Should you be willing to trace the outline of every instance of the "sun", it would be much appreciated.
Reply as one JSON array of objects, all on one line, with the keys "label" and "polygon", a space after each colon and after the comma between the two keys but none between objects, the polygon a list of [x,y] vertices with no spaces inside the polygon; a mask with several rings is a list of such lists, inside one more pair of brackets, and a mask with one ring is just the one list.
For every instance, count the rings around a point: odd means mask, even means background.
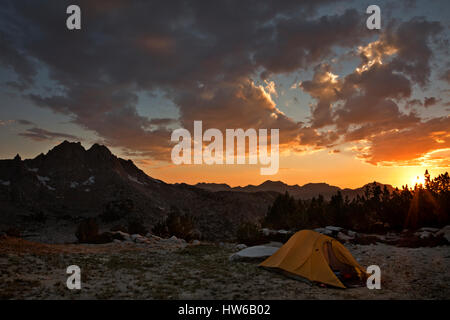
[{"label": "sun", "polygon": [[411,186],[415,186],[416,184],[420,185],[424,185],[425,183],[425,179],[423,175],[417,175],[419,176],[414,176],[411,181]]}]

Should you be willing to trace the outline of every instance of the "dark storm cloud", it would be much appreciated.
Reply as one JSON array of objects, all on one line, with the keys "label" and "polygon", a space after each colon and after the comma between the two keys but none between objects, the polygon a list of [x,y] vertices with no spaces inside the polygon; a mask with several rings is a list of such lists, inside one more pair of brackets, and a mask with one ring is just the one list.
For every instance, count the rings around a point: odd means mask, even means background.
[{"label": "dark storm cloud", "polygon": [[441,75],[441,79],[445,81],[450,84],[450,69],[447,70]]},{"label": "dark storm cloud", "polygon": [[415,82],[421,85],[427,84],[430,76],[430,64],[433,53],[430,44],[430,38],[437,36],[443,29],[442,25],[438,22],[430,22],[421,17],[417,17],[401,24],[397,27],[390,27],[395,30],[389,30],[385,35],[383,41],[388,44],[396,48],[397,52],[396,56],[391,63],[394,70],[403,72],[410,77]]},{"label": "dark storm cloud", "polygon": [[[89,87],[82,85],[69,88],[67,95],[44,97],[33,94],[28,95],[29,99],[39,106],[50,108],[56,112],[75,116],[74,122],[95,131],[104,139],[104,143],[111,145],[139,151],[144,155],[149,155],[166,159],[170,156],[170,147],[167,142],[171,132],[162,125],[174,121],[169,119],[156,119],[150,120],[139,115],[135,107],[137,96],[130,91],[114,89],[109,86],[95,86]],[[149,129],[154,124],[158,124],[156,129]]]},{"label": "dark storm cloud", "polygon": [[32,78],[36,75],[36,71],[34,67],[29,58],[21,53],[14,46],[13,40],[0,30],[0,65],[7,68],[11,68],[19,77],[18,81],[9,81],[8,84],[20,90],[23,90],[29,86],[32,82]]},{"label": "dark storm cloud", "polygon": [[81,139],[73,135],[62,133],[49,131],[41,128],[33,127],[34,128],[27,129],[25,132],[19,133],[19,135],[36,141],[40,141],[58,139],[67,139],[74,140],[76,141]]},{"label": "dark storm cloud", "polygon": [[16,120],[17,123],[21,125],[29,126],[30,125],[34,125],[34,123],[28,120],[23,119],[20,119]]},{"label": "dark storm cloud", "polygon": [[353,47],[356,42],[369,34],[366,28],[360,26],[365,18],[355,10],[348,10],[340,15],[324,16],[314,20],[306,20],[295,17],[287,19],[280,19],[276,26],[265,36],[270,35],[269,40],[260,39],[259,43],[256,47],[255,58],[256,64],[264,67],[269,72],[277,73],[294,71],[326,58],[332,53],[333,46]]},{"label": "dark storm cloud", "polygon": [[[405,160],[403,157],[418,157],[438,146],[444,141],[436,142],[431,135],[430,129],[447,132],[448,117],[425,122],[413,111],[403,112],[398,105],[401,100],[409,107],[416,105],[428,107],[439,102],[435,97],[425,98],[423,103],[416,99],[410,99],[414,85],[425,86],[429,81],[432,54],[430,43],[443,28],[437,23],[430,23],[418,17],[402,23],[390,25],[386,32],[381,34],[379,39],[359,49],[360,65],[354,72],[340,79],[334,76],[332,68],[325,64],[317,66],[312,80],[302,82],[300,87],[317,101],[312,108],[311,128],[302,128],[301,142],[319,147],[329,147],[340,142],[351,142],[366,141],[371,147],[363,156],[368,162],[376,164],[385,161]],[[398,143],[404,144],[405,148],[414,149],[417,143],[417,152],[408,152],[395,148]],[[419,134],[423,131],[426,136],[416,141],[411,138]],[[318,129],[331,125],[335,126],[336,131]],[[430,143],[431,149],[423,147],[426,140]],[[396,149],[399,154],[395,157]]]},{"label": "dark storm cloud", "polygon": [[308,81],[303,81],[300,85],[300,87],[318,101],[316,105],[312,109],[312,119],[311,126],[314,128],[320,128],[333,123],[332,111],[331,107],[333,103],[339,100],[340,96],[339,92],[340,88],[340,83],[335,79],[333,77],[331,66],[327,64],[321,64],[316,66],[314,70],[315,72],[312,80]]},{"label": "dark storm cloud", "polygon": [[[18,75],[28,83],[37,70],[28,61],[31,57],[48,68],[50,77],[65,88],[64,93],[55,96],[28,94],[28,98],[36,104],[73,117],[74,122],[97,133],[112,145],[125,147],[147,153],[156,148],[165,149],[170,133],[162,126],[154,126],[155,122],[139,115],[136,110],[138,90],[162,90],[177,103],[181,116],[180,122],[187,125],[193,119],[204,119],[212,126],[219,127],[222,121],[232,127],[260,127],[266,125],[276,126],[286,133],[286,140],[295,140],[299,125],[277,110],[268,96],[261,93],[261,89],[249,83],[249,78],[258,76],[256,71],[262,69],[267,74],[293,71],[318,61],[332,53],[333,45],[350,46],[367,35],[362,14],[350,9],[341,15],[314,16],[316,7],[331,1],[243,1],[196,2],[174,1],[169,3],[136,1],[78,1],[82,11],[82,31],[70,32],[65,27],[67,1],[37,3],[33,1],[8,1],[8,11],[21,19],[13,19],[5,30],[23,30],[28,33],[15,42],[4,42],[5,49],[0,54],[4,63],[12,66]],[[32,31],[23,25],[33,25]],[[13,48],[23,48],[20,52]]]},{"label": "dark storm cloud", "polygon": [[440,100],[439,98],[433,97],[425,97],[424,101],[423,106],[427,108],[428,107],[436,105]]},{"label": "dark storm cloud", "polygon": [[[170,153],[170,126],[177,123],[189,128],[194,120],[203,120],[205,127],[223,128],[279,128],[281,143],[300,149],[307,145],[316,148],[333,146],[342,141],[372,140],[381,132],[402,131],[420,124],[421,120],[414,112],[403,113],[397,103],[410,100],[413,85],[426,86],[429,82],[432,51],[429,42],[443,30],[441,24],[417,18],[401,23],[387,23],[386,30],[370,32],[365,28],[364,11],[347,10],[340,14],[323,15],[317,8],[332,1],[323,0],[293,1],[205,1],[199,2],[175,1],[85,1],[6,1],[1,17],[9,17],[0,23],[0,64],[15,71],[18,81],[10,81],[10,85],[22,90],[33,86],[38,67],[45,66],[51,79],[63,88],[57,95],[26,93],[26,97],[35,104],[69,116],[79,125],[95,132],[109,145],[126,148],[130,152],[166,160]],[[251,80],[309,68],[318,64],[312,80],[302,82],[300,88],[315,98],[310,123],[303,125],[288,117],[279,110],[265,89]],[[137,113],[138,92],[160,90],[179,108],[180,119],[150,119]],[[335,47],[356,48],[375,34],[381,38],[357,54],[361,61],[360,70],[338,79],[334,77],[331,66],[321,61],[335,56]],[[82,9],[82,30],[70,31],[65,28],[66,8],[69,4],[79,4]],[[28,135],[52,137],[41,132],[26,131]],[[369,159],[379,159],[375,154]]]},{"label": "dark storm cloud", "polygon": [[19,120],[0,120],[0,126],[5,125],[12,125],[17,124],[26,126],[30,126],[34,125],[34,123],[30,121],[22,119],[17,119]]}]

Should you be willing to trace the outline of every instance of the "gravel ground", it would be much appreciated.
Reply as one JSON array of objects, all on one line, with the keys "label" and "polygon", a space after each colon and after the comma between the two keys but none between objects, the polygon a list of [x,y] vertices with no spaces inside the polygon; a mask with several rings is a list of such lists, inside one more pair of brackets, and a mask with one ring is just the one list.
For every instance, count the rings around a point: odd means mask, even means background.
[{"label": "gravel ground", "polygon": [[[0,299],[450,299],[450,253],[449,246],[429,248],[400,248],[382,244],[364,246],[360,245],[348,245],[349,249],[362,266],[379,265],[381,269],[382,286],[380,290],[370,290],[364,287],[347,289],[325,288],[289,278],[277,273],[258,268],[256,263],[230,262],[228,257],[235,251],[232,244],[218,245],[210,243],[203,243],[197,246],[189,245],[185,248],[165,242],[148,245],[140,245],[132,243],[114,243],[102,245],[62,244],[46,244],[30,242],[22,239],[8,238],[0,241]],[[82,290],[69,290],[66,286],[66,267],[74,264],[80,266],[82,277]]]}]

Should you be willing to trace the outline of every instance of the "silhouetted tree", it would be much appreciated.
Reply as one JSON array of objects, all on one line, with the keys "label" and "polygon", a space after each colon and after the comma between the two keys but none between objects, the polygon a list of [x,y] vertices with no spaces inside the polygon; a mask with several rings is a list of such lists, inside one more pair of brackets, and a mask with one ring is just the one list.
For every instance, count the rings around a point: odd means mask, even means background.
[{"label": "silhouetted tree", "polygon": [[327,201],[320,195],[309,200],[296,200],[287,193],[278,196],[269,208],[262,225],[274,229],[288,229],[295,230],[307,228],[312,228],[329,225],[337,225],[347,228],[362,231],[370,231],[376,222],[392,230],[400,231],[404,228],[416,229],[425,226],[432,226],[439,227],[449,223],[450,201],[450,176],[447,172],[432,179],[427,169],[424,174],[425,180],[425,186],[417,184],[413,190],[406,185],[400,190],[396,188],[391,193],[385,185],[382,189],[378,183],[370,183],[365,187],[362,195],[358,195],[351,200],[347,196],[344,200],[340,190]]}]

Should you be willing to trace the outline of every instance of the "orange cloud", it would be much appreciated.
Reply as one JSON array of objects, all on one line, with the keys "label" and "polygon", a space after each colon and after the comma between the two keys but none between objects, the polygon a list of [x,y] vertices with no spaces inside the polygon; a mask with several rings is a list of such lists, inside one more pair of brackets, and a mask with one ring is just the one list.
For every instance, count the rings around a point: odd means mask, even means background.
[{"label": "orange cloud", "polygon": [[442,117],[423,122],[411,128],[399,131],[393,131],[378,135],[370,140],[371,145],[362,156],[370,163],[375,164],[418,165],[429,163],[435,166],[448,166],[448,160],[442,157],[442,152],[450,148],[450,131],[447,130],[450,128],[450,117]]}]

